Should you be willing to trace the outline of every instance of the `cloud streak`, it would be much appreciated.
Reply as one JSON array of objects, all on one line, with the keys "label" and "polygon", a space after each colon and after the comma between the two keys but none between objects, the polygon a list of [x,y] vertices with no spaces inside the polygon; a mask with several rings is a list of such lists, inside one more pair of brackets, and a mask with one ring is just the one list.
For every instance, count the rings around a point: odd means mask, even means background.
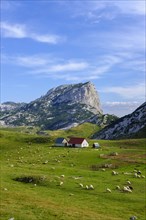
[{"label": "cloud streak", "polygon": [[50,34],[39,34],[32,32],[27,29],[25,25],[19,24],[11,24],[7,22],[1,22],[1,27],[2,37],[7,38],[17,38],[19,39],[28,38],[38,42],[52,44],[56,44],[65,41],[65,38],[58,35]]},{"label": "cloud streak", "polygon": [[101,92],[104,93],[112,93],[117,94],[124,98],[129,99],[140,100],[145,99],[145,83],[142,82],[134,85],[126,86],[114,86],[102,88]]},{"label": "cloud streak", "polygon": [[[114,1],[106,1],[102,0],[104,1],[90,1],[85,4],[81,1],[77,2],[71,2],[69,6],[68,7],[74,8],[73,13],[73,17],[83,17],[87,20],[89,20],[93,22],[93,23],[97,23],[101,21],[103,19],[108,20],[112,20],[119,16],[124,15],[129,15],[142,16],[146,14],[145,6],[145,2],[144,0],[131,2],[132,1],[128,2],[126,0],[120,1],[112,0]],[[63,3],[67,5],[69,4],[67,3]]]},{"label": "cloud streak", "polygon": [[130,113],[131,113],[143,103],[141,102],[135,101],[127,102],[129,101],[123,102],[113,102],[110,101],[102,103],[102,107],[105,114],[107,113],[110,114],[114,114],[120,117],[121,117]]},{"label": "cloud streak", "polygon": [[119,57],[114,55],[110,55],[102,56],[98,58],[98,62],[95,60],[80,60],[76,59],[76,60],[61,59],[54,57],[49,54],[26,56],[21,55],[11,56],[4,54],[6,55],[2,55],[2,63],[17,66],[21,66],[27,69],[28,70],[23,70],[28,74],[35,75],[43,78],[44,77],[50,77],[54,79],[64,79],[67,81],[74,81],[91,80],[98,79],[108,72],[115,65],[122,62],[122,59]]}]

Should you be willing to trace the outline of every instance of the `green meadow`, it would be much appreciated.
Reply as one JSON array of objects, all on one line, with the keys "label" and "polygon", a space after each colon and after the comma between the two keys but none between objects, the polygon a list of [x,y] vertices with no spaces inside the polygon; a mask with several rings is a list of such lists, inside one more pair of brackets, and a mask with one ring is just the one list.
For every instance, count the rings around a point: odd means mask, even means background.
[{"label": "green meadow", "polygon": [[[0,129],[0,136],[1,177],[0,185],[0,219],[3,220],[14,218],[14,220],[106,220],[127,220],[132,216],[137,216],[137,219],[146,220],[146,196],[145,179],[146,171],[145,167],[146,161],[146,152],[145,139],[118,140],[112,141],[99,140],[100,149],[93,149],[92,144],[98,140],[88,139],[99,127],[86,125],[65,131],[46,131],[49,136],[39,136],[34,133],[28,134],[24,130],[14,129]],[[82,149],[78,148],[60,147],[54,147],[54,139],[61,136],[65,137],[74,135],[86,137],[89,142],[90,147]],[[123,187],[127,185],[127,181],[131,181],[132,193],[123,192]],[[138,170],[142,173],[137,177],[134,175]],[[95,189],[85,189],[92,184]],[[118,175],[112,175],[112,170],[117,171]],[[108,187],[112,193],[105,191]],[[121,190],[115,188],[120,185]],[[78,184],[83,184],[83,188]],[[112,154],[116,151],[116,155]]]}]

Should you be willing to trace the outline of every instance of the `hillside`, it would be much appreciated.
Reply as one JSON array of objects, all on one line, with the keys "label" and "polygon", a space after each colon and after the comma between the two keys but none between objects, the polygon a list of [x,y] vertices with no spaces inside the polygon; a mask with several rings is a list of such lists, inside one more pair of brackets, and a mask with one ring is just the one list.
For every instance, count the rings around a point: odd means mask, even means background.
[{"label": "hillside", "polygon": [[146,137],[146,132],[145,134],[146,126],[146,102],[145,102],[132,113],[121,118],[117,120],[100,131],[94,134],[93,137],[93,138],[100,139],[112,139],[131,138],[142,138]]},{"label": "hillside", "polygon": [[[131,216],[137,216],[138,219],[145,220],[144,203],[145,205],[145,179],[143,178],[145,173],[145,139],[112,141],[100,140],[101,150],[94,149],[90,148],[95,140],[88,140],[91,146],[86,149],[82,149],[58,147],[53,147],[54,143],[53,139],[49,137],[44,137],[36,135],[30,135],[19,132],[7,131],[0,131],[1,143],[0,149],[1,155],[1,185],[0,189],[1,201],[0,220],[10,219],[27,220],[56,220],[78,220],[76,219],[93,220],[97,219],[104,220],[117,220],[130,219]],[[123,187],[127,184],[127,180],[130,181],[133,188],[132,193],[123,192]],[[140,178],[136,178],[134,174],[140,170],[141,172]],[[92,184],[94,188],[93,190],[85,188]],[[119,175],[112,175],[113,168]],[[113,152],[117,152],[118,156],[112,156]],[[107,188],[111,189],[111,193],[106,191]],[[117,185],[121,186],[121,190],[117,189]],[[83,183],[83,188],[79,185]],[[64,184],[60,185],[61,181]]]},{"label": "hillside", "polygon": [[[90,118],[92,119],[96,116],[96,124],[102,127],[104,119],[104,125],[108,125],[110,121],[115,120],[116,116],[108,116],[108,115],[101,120],[103,114],[101,109],[100,104],[99,96],[94,86],[90,81],[86,83],[72,84],[68,85],[64,85],[54,88],[50,90],[43,96],[29,103],[16,108],[13,108],[9,111],[3,111],[0,120],[1,125],[10,126],[38,126],[42,129],[49,129],[53,130],[60,129],[65,129],[70,128],[76,126],[85,122],[90,122]],[[5,103],[4,107],[2,103],[3,109],[6,105]]]}]

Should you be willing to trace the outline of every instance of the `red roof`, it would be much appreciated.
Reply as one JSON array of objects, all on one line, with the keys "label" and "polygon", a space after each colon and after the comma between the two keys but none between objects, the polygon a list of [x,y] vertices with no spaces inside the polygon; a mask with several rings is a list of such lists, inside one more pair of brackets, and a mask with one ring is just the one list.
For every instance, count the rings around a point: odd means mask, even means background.
[{"label": "red roof", "polygon": [[72,144],[82,144],[82,143],[85,139],[86,138],[81,138],[73,137],[75,138],[70,138],[69,142],[67,143]]}]

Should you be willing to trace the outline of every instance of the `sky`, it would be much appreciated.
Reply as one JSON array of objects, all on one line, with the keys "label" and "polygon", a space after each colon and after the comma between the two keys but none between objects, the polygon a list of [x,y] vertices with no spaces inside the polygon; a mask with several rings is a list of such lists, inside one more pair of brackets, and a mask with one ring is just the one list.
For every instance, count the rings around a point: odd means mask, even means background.
[{"label": "sky", "polygon": [[1,0],[1,97],[1,102],[11,101],[18,102],[29,102],[34,100],[47,93],[48,90],[59,85],[80,83],[91,81],[95,86],[99,94],[101,103],[104,113],[116,114],[118,116],[122,116],[130,113],[145,101],[145,72],[146,68],[145,61],[145,46],[146,28],[145,30],[146,8],[145,1],[141,0],[113,0],[93,0],[22,0]]}]

